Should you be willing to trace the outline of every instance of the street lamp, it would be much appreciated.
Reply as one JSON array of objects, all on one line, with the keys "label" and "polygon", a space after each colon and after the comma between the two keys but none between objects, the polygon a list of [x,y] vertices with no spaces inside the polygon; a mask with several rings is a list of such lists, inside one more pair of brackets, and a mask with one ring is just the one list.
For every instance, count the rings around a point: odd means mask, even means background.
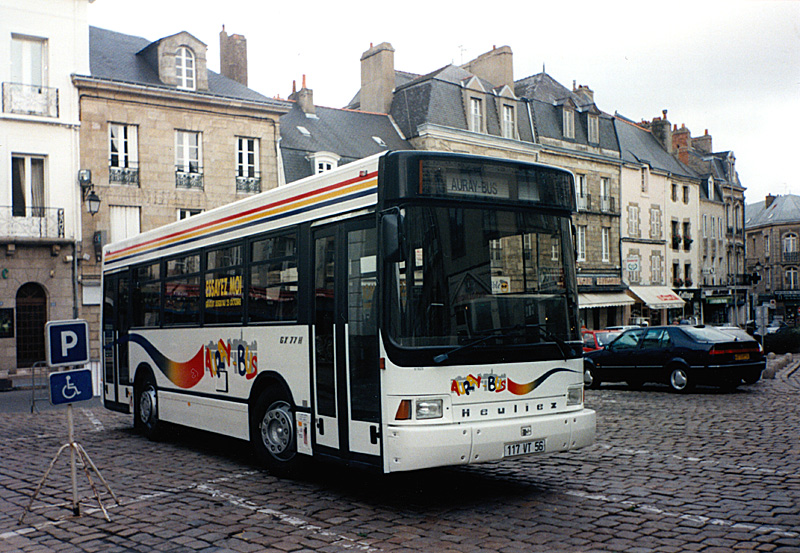
[{"label": "street lamp", "polygon": [[93,217],[99,210],[100,204],[100,199],[93,189],[91,170],[85,169],[79,171],[78,178],[82,193],[83,199],[86,202],[87,210]]}]

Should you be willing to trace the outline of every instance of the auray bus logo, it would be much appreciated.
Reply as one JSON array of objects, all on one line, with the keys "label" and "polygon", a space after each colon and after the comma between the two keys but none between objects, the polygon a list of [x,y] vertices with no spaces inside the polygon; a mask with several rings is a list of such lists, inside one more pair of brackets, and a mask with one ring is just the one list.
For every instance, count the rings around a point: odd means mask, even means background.
[{"label": "auray bus logo", "polygon": [[458,377],[451,380],[451,393],[455,393],[458,396],[467,395],[481,391],[491,393],[500,393],[506,390],[515,395],[525,395],[531,392],[537,388],[551,376],[561,372],[577,372],[573,370],[565,368],[555,368],[548,371],[541,376],[530,383],[522,384],[517,383],[506,377],[506,375],[484,374],[478,374],[477,376],[470,374],[465,377]]},{"label": "auray bus logo", "polygon": [[205,370],[213,377],[217,377],[221,372],[232,370],[249,380],[255,377],[257,373],[257,341],[249,342],[241,340],[227,340],[219,339],[216,343],[210,342],[204,347],[205,353]]}]

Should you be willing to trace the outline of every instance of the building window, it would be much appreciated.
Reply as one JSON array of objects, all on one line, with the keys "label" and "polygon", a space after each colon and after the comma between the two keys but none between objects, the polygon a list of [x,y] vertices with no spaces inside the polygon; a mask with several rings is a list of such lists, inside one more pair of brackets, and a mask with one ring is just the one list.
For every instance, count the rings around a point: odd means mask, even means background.
[{"label": "building window", "polygon": [[29,37],[12,36],[11,47],[11,82],[34,86],[43,86],[47,84],[47,79],[45,58],[46,54],[46,40]]},{"label": "building window", "polygon": [[599,143],[599,118],[594,115],[588,115],[588,141],[595,144]]},{"label": "building window", "polygon": [[186,219],[197,214],[202,213],[203,209],[181,208],[177,209],[177,220],[181,220]]},{"label": "building window", "polygon": [[47,87],[48,79],[47,58],[47,40],[31,37],[12,35],[11,39],[10,82],[3,82],[3,111],[9,113],[27,114],[51,117],[58,117],[58,89]]},{"label": "building window", "polygon": [[661,256],[657,252],[653,252],[650,259],[651,263],[651,284],[661,284],[663,279],[662,272],[663,272],[662,265],[662,260]]},{"label": "building window", "polygon": [[681,241],[680,228],[680,222],[676,220],[671,220],[671,231],[672,249],[679,249]]},{"label": "building window", "polygon": [[586,234],[587,226],[583,225],[578,225],[577,228],[577,238],[576,236],[577,244],[576,243],[577,250],[577,261],[586,261]]},{"label": "building window", "polygon": [[341,156],[331,152],[324,151],[322,152],[316,152],[307,157],[311,162],[314,174],[320,174],[331,170],[337,167]]},{"label": "building window", "polygon": [[116,206],[112,205],[109,207],[110,225],[109,241],[114,242],[134,236],[140,233],[140,214],[141,208],[137,206]]},{"label": "building window", "polygon": [[671,190],[672,190],[671,194],[671,198],[673,202],[677,202],[678,200],[678,184],[673,182],[671,186]]},{"label": "building window", "polygon": [[12,159],[12,216],[17,217],[44,217],[45,197],[45,158],[13,154]]},{"label": "building window", "polygon": [[640,282],[641,268],[639,254],[629,253],[626,262],[626,268],[628,275],[628,279],[629,283],[636,284]]},{"label": "building window", "polygon": [[582,175],[578,174],[577,177],[577,184],[576,188],[577,196],[577,207],[579,211],[584,211],[589,209],[589,200],[588,187],[586,175]]},{"label": "building window", "polygon": [[237,141],[236,164],[236,192],[255,193],[261,192],[261,184],[259,166],[259,139],[254,138],[238,137]]},{"label": "building window", "polygon": [[691,287],[693,283],[692,276],[692,268],[690,263],[686,263],[684,267],[684,282],[687,287]]},{"label": "building window", "polygon": [[563,126],[563,134],[564,138],[573,139],[575,135],[574,124],[574,112],[569,109],[565,108],[562,110]]},{"label": "building window", "polygon": [[661,211],[659,206],[652,206],[650,210],[650,239],[660,239],[662,235],[662,224]]},{"label": "building window", "polygon": [[648,192],[649,184],[649,167],[643,167],[641,173],[641,192],[646,193]]},{"label": "building window", "polygon": [[176,65],[176,69],[177,87],[181,89],[192,90],[196,90],[196,81],[195,58],[194,54],[188,47],[179,47],[175,55]]},{"label": "building window", "polygon": [[515,118],[514,107],[509,105],[503,105],[503,137],[511,139],[514,139],[516,134],[515,131]]},{"label": "building window", "polygon": [[176,162],[176,185],[181,188],[203,189],[202,166],[202,140],[201,133],[195,132],[178,130],[176,133],[175,164]]},{"label": "building window", "polygon": [[683,187],[683,202],[684,204],[688,204],[690,200],[690,191],[689,186],[685,185]]},{"label": "building window", "polygon": [[798,252],[798,235],[794,233],[789,233],[783,237],[783,262],[794,263],[800,262],[800,252]]},{"label": "building window", "polygon": [[794,267],[786,268],[784,283],[787,290],[796,290],[800,288],[800,284],[798,281],[798,269]]},{"label": "building window", "polygon": [[601,209],[604,213],[608,213],[613,211],[613,202],[610,193],[610,183],[609,178],[605,177],[601,177],[600,182],[600,191]]},{"label": "building window", "polygon": [[704,239],[708,237],[708,225],[707,214],[703,214],[702,221],[702,236]]},{"label": "building window", "polygon": [[470,98],[470,111],[469,130],[476,132],[482,132],[482,112],[483,108],[481,99],[477,98]]},{"label": "building window", "polygon": [[[764,235],[764,245],[765,257],[769,257],[770,255],[770,251],[771,247],[770,242],[770,237],[767,233],[767,235]],[[754,254],[755,252],[755,247],[754,249]],[[755,241],[755,236],[754,239]]]},{"label": "building window", "polygon": [[639,237],[640,235],[639,207],[635,205],[628,205],[628,235],[632,237]]},{"label": "building window", "polygon": [[603,227],[601,237],[601,244],[602,262],[610,262],[610,228],[606,227]]},{"label": "building window", "polygon": [[138,156],[138,132],[137,126],[113,123],[109,123],[109,183],[139,186]]},{"label": "building window", "polygon": [[684,250],[688,252],[691,248],[691,245],[693,241],[691,237],[691,225],[690,221],[683,221],[683,238]]}]

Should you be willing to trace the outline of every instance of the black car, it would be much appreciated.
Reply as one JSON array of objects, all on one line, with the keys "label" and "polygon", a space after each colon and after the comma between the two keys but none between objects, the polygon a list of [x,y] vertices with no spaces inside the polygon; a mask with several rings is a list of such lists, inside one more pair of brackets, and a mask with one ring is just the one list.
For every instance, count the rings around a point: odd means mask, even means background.
[{"label": "black car", "polygon": [[758,381],[765,366],[765,359],[757,341],[749,337],[729,334],[711,327],[682,325],[652,327],[626,331],[603,349],[586,353],[584,357],[585,383],[587,387],[596,388],[603,382],[626,382],[632,388],[638,388],[647,382],[667,383],[676,392],[687,392],[697,384],[716,385],[732,389],[742,383],[751,384]]}]

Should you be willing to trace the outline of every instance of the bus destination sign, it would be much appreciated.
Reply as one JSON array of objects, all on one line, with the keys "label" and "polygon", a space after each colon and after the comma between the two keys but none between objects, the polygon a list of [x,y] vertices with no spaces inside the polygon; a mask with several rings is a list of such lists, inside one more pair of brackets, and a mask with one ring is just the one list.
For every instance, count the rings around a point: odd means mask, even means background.
[{"label": "bus destination sign", "polygon": [[485,199],[511,199],[511,192],[515,178],[514,172],[498,167],[494,170],[485,166],[478,166],[450,163],[424,161],[422,165],[421,184],[421,193],[431,195],[458,196]]}]

